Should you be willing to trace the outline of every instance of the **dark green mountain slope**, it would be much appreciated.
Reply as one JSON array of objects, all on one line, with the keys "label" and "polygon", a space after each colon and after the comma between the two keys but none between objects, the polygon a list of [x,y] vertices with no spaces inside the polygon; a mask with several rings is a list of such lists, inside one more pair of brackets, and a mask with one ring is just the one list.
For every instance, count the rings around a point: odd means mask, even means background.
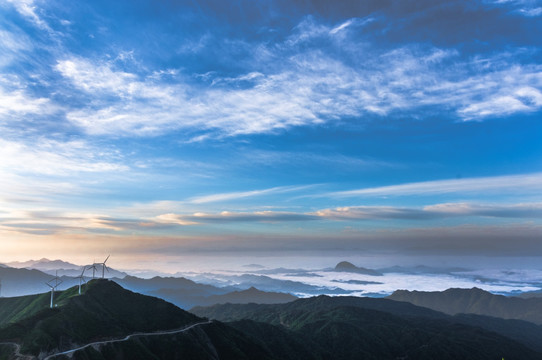
[{"label": "dark green mountain slope", "polygon": [[420,306],[443,312],[452,315],[462,313],[468,313],[491,316],[506,319],[516,319],[528,321],[538,324],[542,324],[542,298],[534,298],[524,299],[516,297],[507,297],[500,295],[495,295],[477,288],[470,289],[450,289],[440,292],[427,292],[398,290],[388,297],[388,299],[407,302]]},{"label": "dark green mountain slope", "polygon": [[[295,346],[303,344],[294,342],[289,348],[289,357],[280,356],[283,352],[266,347],[264,343],[230,326],[217,322],[209,322],[160,299],[133,293],[108,280],[94,280],[85,287],[83,295],[78,295],[77,287],[56,294],[55,301],[56,307],[51,310],[48,306],[49,293],[26,298],[11,299],[11,308],[20,309],[19,313],[26,314],[18,319],[12,318],[12,322],[5,321],[6,325],[0,328],[0,342],[16,342],[21,344],[21,353],[37,356],[42,359],[49,355],[94,343],[70,355],[77,359],[125,359],[130,360],[145,359],[209,359],[236,360],[309,359],[307,350],[298,351]],[[0,359],[11,359],[14,349],[12,345],[0,345]],[[278,343],[293,342],[285,335],[280,335]],[[282,333],[281,329],[267,325],[277,332]],[[66,359],[67,355],[60,355],[54,359]],[[160,331],[174,329],[173,333]]]},{"label": "dark green mountain slope", "polygon": [[[454,322],[450,316],[406,303],[383,299],[323,296],[276,305],[229,305],[215,306],[209,311],[239,320],[228,324],[207,321],[184,311],[163,300],[133,293],[108,280],[94,280],[86,287],[83,295],[78,296],[76,287],[57,294],[57,307],[50,309],[46,307],[36,312],[37,303],[21,298],[33,310],[17,320],[0,327],[0,342],[15,341],[22,345],[21,352],[38,355],[41,360],[49,354],[95,343],[72,354],[75,359],[132,360],[155,359],[288,360],[305,359],[309,360],[392,359],[470,359],[474,360],[507,359],[542,359],[542,354],[512,340],[481,328]],[[0,358],[7,358],[13,347],[1,346]],[[177,329],[174,333],[159,332],[168,329]],[[207,309],[196,309],[200,314]],[[67,359],[66,355],[54,359]]]},{"label": "dark green mountain slope", "polygon": [[50,302],[50,293],[45,293],[43,294],[22,296],[18,297],[0,298],[0,327],[2,327],[9,323],[16,322],[25,318],[33,315],[49,306]]},{"label": "dark green mountain slope", "polygon": [[0,329],[0,339],[13,339],[22,343],[22,352],[36,354],[40,352],[50,352],[56,349],[64,350],[70,348],[74,344],[82,344],[96,340],[110,337],[123,336],[136,331],[151,331],[178,328],[202,320],[197,317],[180,309],[173,305],[162,300],[134,293],[124,289],[112,281],[104,280],[94,280],[89,283],[83,295],[77,297],[77,288],[75,287],[58,294],[56,302],[59,306],[51,309],[46,306],[29,317]]},{"label": "dark green mountain slope", "polygon": [[306,360],[329,359],[333,359],[332,355],[328,350],[324,348],[310,337],[300,333],[292,331],[281,326],[277,326],[265,323],[248,320],[241,320],[228,323],[228,324],[244,333],[247,337],[256,342],[273,354],[274,358],[284,360],[295,360],[302,359]]},{"label": "dark green mountain slope", "polygon": [[[218,305],[208,308],[198,308],[192,309],[197,315],[229,321],[244,319],[264,322],[285,328],[295,333],[309,338],[318,345],[312,348],[324,357],[327,351],[332,354],[332,359],[393,359],[397,358],[420,359],[515,359],[542,359],[542,355],[524,345],[505,337],[478,327],[459,323],[449,316],[426,309],[404,305],[410,304],[390,301],[385,299],[373,299],[342,297],[333,298],[323,296],[315,298],[305,299],[282,305],[230,305]],[[254,333],[249,327],[247,334]],[[268,337],[263,340],[271,341]]]},{"label": "dark green mountain slope", "polygon": [[483,328],[492,331],[519,342],[537,351],[542,352],[542,326],[526,321],[509,319],[507,320],[493,317],[471,314],[458,314],[453,317],[452,321],[463,324]]}]

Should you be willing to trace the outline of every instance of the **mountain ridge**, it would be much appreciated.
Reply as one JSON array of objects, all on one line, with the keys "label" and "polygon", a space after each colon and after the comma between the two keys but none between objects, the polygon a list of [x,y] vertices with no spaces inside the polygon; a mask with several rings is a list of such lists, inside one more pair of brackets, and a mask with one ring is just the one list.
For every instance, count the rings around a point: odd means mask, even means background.
[{"label": "mountain ridge", "polygon": [[451,315],[463,313],[491,316],[506,319],[514,319],[528,321],[540,325],[542,324],[542,298],[529,298],[525,299],[517,297],[508,297],[501,295],[492,294],[484,290],[475,287],[470,289],[453,288],[442,291],[427,292],[419,291],[398,290],[386,298],[393,300],[406,302],[425,307]]}]

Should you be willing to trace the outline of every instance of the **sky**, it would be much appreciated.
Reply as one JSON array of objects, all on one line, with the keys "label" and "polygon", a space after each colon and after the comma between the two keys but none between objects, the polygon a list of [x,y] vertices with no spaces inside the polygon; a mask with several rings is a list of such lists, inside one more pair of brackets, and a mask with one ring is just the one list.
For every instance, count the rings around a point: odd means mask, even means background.
[{"label": "sky", "polygon": [[331,265],[338,259],[375,263],[475,263],[492,258],[503,266],[521,263],[524,258],[537,265],[542,255],[542,6],[541,0],[403,1],[246,0],[130,1],[0,0],[0,262],[46,257],[82,263],[111,254],[112,267],[170,269],[199,266],[207,259],[226,265],[264,262]]}]

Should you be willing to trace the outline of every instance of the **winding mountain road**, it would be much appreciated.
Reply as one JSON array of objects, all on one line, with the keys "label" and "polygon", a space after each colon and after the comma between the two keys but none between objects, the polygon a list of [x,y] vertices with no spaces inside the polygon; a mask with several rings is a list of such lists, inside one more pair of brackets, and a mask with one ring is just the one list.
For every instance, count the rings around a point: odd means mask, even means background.
[{"label": "winding mountain road", "polygon": [[52,359],[57,356],[64,355],[69,355],[74,353],[77,351],[82,350],[88,347],[97,346],[101,346],[107,344],[126,341],[130,340],[132,338],[142,336],[153,336],[168,335],[175,334],[187,331],[195,327],[211,323],[213,321],[207,321],[190,325],[190,326],[180,329],[164,331],[157,332],[143,333],[137,333],[129,335],[121,339],[108,340],[104,341],[93,342],[77,348],[53,354],[46,357],[42,360],[48,360]]},{"label": "winding mountain road", "polygon": [[[80,347],[57,353],[47,356],[42,360],[50,360],[58,356],[63,355],[70,355],[80,350],[90,347],[96,347],[112,343],[127,341],[135,337],[144,336],[151,336],[170,335],[184,332],[189,330],[195,327],[203,325],[212,323],[212,321],[207,321],[190,325],[184,328],[180,329],[145,333],[136,333],[132,334],[120,339],[116,339],[110,340],[100,341],[87,344]],[[20,353],[20,345],[16,343],[10,342],[6,342],[4,343],[0,343],[0,345],[11,345],[15,347],[15,355],[17,360],[32,360],[36,357],[29,355],[24,355]]]},{"label": "winding mountain road", "polygon": [[0,345],[9,345],[15,347],[15,353],[14,351],[15,359],[20,360],[31,360],[35,359],[35,357],[30,355],[24,355],[20,353],[21,345],[13,342],[0,342]]}]

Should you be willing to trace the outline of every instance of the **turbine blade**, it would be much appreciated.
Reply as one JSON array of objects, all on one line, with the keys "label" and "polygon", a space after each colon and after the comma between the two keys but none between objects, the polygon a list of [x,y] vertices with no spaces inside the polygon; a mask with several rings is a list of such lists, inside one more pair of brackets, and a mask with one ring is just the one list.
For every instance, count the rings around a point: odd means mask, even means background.
[{"label": "turbine blade", "polygon": [[110,256],[111,255],[108,255],[104,262],[104,265],[106,263]]}]

